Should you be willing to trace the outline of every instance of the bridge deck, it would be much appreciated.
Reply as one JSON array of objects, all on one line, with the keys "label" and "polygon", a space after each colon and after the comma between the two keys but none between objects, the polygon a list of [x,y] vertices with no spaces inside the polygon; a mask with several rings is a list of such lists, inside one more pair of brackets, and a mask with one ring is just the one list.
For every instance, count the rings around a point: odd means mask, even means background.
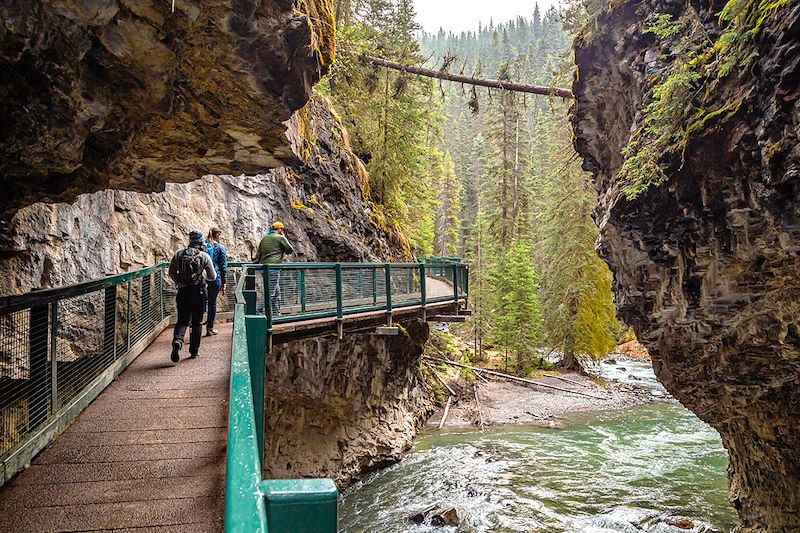
[{"label": "bridge deck", "polygon": [[171,328],[167,329],[114,383],[89,406],[63,434],[33,461],[30,467],[0,491],[0,531],[33,532],[117,530],[187,532],[220,531],[223,524],[228,387],[230,368],[231,324],[219,325],[220,335],[203,339],[200,357],[194,360],[182,359],[174,368],[169,361]]},{"label": "bridge deck", "polygon": [[[219,325],[220,336],[203,338],[200,357],[196,360],[182,359],[175,367],[168,361],[172,328],[167,328],[54,442],[32,461],[32,465],[0,490],[0,532],[122,531],[209,532],[222,530],[224,514],[225,463],[228,391],[230,370],[231,324]],[[336,322],[335,318],[276,325],[276,335],[329,333],[325,328]],[[383,310],[347,316],[344,329],[354,330],[386,319]],[[451,295],[453,285],[428,277],[428,293],[431,298]],[[421,314],[421,305],[396,310],[397,315]],[[451,308],[452,301],[429,305],[431,311]]]}]

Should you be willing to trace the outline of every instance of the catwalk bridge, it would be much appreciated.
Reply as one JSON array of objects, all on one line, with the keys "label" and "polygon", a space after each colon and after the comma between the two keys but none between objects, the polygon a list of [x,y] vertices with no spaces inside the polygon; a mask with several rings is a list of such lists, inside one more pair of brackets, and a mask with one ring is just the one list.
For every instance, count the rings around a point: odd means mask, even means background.
[{"label": "catwalk bridge", "polygon": [[468,267],[455,258],[432,258],[420,263],[291,263],[271,266],[232,264],[229,273],[230,292],[220,307],[234,322],[220,327],[221,335],[204,339],[199,358],[172,365],[169,361],[171,334],[167,329],[174,314],[174,291],[166,273],[167,264],[71,286],[0,298],[0,531],[81,531],[118,530],[282,532],[336,531],[338,491],[330,479],[267,480],[263,479],[266,354],[273,344],[315,336],[370,332],[379,335],[397,335],[393,320],[414,318],[433,321],[463,321],[468,290]]}]

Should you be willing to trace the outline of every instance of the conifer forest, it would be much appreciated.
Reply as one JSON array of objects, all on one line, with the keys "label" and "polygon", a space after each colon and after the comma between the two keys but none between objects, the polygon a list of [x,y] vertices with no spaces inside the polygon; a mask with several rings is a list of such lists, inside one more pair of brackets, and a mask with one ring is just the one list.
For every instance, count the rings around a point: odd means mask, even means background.
[{"label": "conifer forest", "polygon": [[416,24],[411,0],[340,0],[337,4],[338,59],[330,76],[317,89],[331,99],[347,126],[355,152],[367,163],[372,197],[408,236],[415,256],[460,256],[468,259],[471,270],[471,302],[474,312],[463,335],[472,342],[474,355],[480,360],[486,347],[504,354],[508,369],[522,375],[547,364],[547,354],[558,353],[565,367],[578,368],[579,360],[603,355],[612,349],[623,329],[614,317],[609,270],[594,252],[597,230],[591,216],[596,194],[573,149],[568,118],[570,101],[438,80],[374,66],[361,58],[369,53],[403,65],[421,66],[449,73],[547,86],[570,86],[572,75],[570,42],[583,10],[577,6],[542,11],[535,4],[529,17],[483,23],[473,32],[427,34]]}]

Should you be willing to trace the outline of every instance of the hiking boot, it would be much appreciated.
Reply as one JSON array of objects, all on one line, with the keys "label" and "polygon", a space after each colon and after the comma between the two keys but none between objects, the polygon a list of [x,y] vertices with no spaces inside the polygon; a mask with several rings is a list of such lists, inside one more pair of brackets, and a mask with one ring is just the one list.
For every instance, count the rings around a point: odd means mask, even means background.
[{"label": "hiking boot", "polygon": [[218,332],[215,330],[211,328],[207,328],[206,334],[207,338],[209,336],[214,336],[218,335]]},{"label": "hiking boot", "polygon": [[175,363],[179,362],[180,358],[179,352],[182,349],[183,343],[180,339],[175,339],[172,344],[171,361]]}]

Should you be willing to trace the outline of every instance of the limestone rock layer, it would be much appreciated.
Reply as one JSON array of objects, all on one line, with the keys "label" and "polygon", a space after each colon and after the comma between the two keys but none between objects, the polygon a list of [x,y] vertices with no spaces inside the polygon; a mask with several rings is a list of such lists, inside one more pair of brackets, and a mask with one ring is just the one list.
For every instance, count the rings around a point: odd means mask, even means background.
[{"label": "limestone rock layer", "polygon": [[370,334],[347,334],[341,342],[334,337],[311,339],[274,347],[268,361],[266,415],[265,470],[267,477],[331,477],[343,488],[365,473],[397,462],[410,447],[413,436],[433,411],[432,394],[419,372],[420,360],[428,334],[428,324],[415,321],[403,324],[403,334],[396,337],[383,337]]},{"label": "limestone rock layer", "polygon": [[0,184],[5,192],[0,198],[0,220],[8,220],[18,208],[40,201],[71,201],[81,194],[109,188],[147,192],[163,190],[165,182],[187,182],[208,174],[256,174],[297,159],[285,134],[284,122],[307,102],[312,86],[328,68],[333,56],[333,20],[330,0],[234,0],[174,1],[174,13],[168,0],[22,0],[0,3],[0,122]]},{"label": "limestone rock layer", "polygon": [[595,217],[601,229],[599,251],[614,272],[615,301],[620,317],[635,328],[637,336],[649,351],[659,380],[685,405],[718,430],[729,453],[730,498],[741,519],[740,531],[800,531],[800,150],[797,140],[800,123],[800,2],[749,3],[759,16],[759,31],[745,36],[747,68],[735,68],[715,81],[715,91],[706,95],[709,109],[726,109],[687,137],[683,151],[662,159],[667,180],[629,201],[616,178],[625,160],[623,150],[641,125],[648,104],[653,101],[653,88],[676,59],[646,28],[654,22],[654,13],[689,14],[701,25],[704,38],[717,39],[723,32],[718,15],[726,3],[703,0],[694,2],[611,2],[593,27],[576,40],[575,55],[579,73],[573,87],[576,98],[572,116],[576,147],[594,176],[599,197]]},{"label": "limestone rock layer", "polygon": [[286,260],[299,261],[342,261],[409,260],[407,242],[393,225],[387,224],[365,192],[363,165],[352,152],[345,132],[324,99],[316,98],[289,125],[290,136],[297,139],[298,151],[308,152],[308,161],[298,168],[279,168],[254,177],[208,176],[188,184],[168,184],[163,193],[140,193],[121,191],[104,191],[80,196],[73,204],[52,204],[38,203],[20,210],[11,221],[8,230],[0,236],[0,296],[81,282],[146,266],[169,259],[176,249],[186,244],[188,230],[197,228],[205,232],[214,224],[222,230],[221,242],[226,246],[232,261],[249,261],[254,257],[259,241],[274,220],[282,220],[297,252]]}]

